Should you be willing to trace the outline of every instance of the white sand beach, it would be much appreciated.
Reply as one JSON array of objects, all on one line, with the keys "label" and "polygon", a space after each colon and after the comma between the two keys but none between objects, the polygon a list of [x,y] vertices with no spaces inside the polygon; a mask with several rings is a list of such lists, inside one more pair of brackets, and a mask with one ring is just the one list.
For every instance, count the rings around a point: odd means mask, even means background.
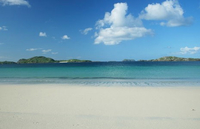
[{"label": "white sand beach", "polygon": [[45,84],[33,85],[6,85],[0,84],[0,129],[200,129],[200,87],[121,87],[117,86],[107,87],[72,86],[61,84],[58,85],[54,84],[49,85]]}]

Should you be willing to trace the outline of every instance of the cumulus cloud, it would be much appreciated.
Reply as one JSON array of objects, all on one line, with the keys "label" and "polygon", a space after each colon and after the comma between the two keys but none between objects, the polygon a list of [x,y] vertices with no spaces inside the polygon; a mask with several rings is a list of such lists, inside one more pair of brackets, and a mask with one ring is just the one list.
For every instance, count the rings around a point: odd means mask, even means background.
[{"label": "cumulus cloud", "polygon": [[102,42],[106,45],[112,45],[119,44],[121,41],[126,40],[132,40],[136,38],[139,38],[151,33],[151,30],[147,30],[146,28],[142,27],[131,27],[133,28],[125,27],[110,27],[112,28],[101,29],[96,39],[95,40],[95,44],[98,44]]},{"label": "cumulus cloud", "polygon": [[28,1],[24,0],[0,0],[0,4],[1,2],[4,6],[7,5],[25,5],[29,7],[30,7],[30,5]]},{"label": "cumulus cloud", "polygon": [[65,34],[62,38],[64,40],[69,39],[71,38],[66,35]]},{"label": "cumulus cloud", "polygon": [[81,31],[82,34],[87,35],[90,30],[91,32],[92,28],[86,28],[85,30]]},{"label": "cumulus cloud", "polygon": [[178,1],[179,0],[167,0],[162,3],[163,4],[158,3],[154,4],[149,4],[141,13],[139,17],[142,19],[151,20],[162,20],[164,21],[160,23],[160,25],[165,26],[173,27],[180,26],[186,26],[192,24],[193,20],[193,18],[192,17],[188,17],[186,18],[183,16],[184,12]]},{"label": "cumulus cloud", "polygon": [[47,34],[44,32],[40,32],[39,35],[41,37],[47,37]]},{"label": "cumulus cloud", "polygon": [[200,52],[200,47],[195,47],[191,48],[185,47],[184,48],[180,48],[180,54],[194,54],[198,52],[199,50]]},{"label": "cumulus cloud", "polygon": [[46,49],[48,50],[42,50],[43,54],[45,54],[52,51],[51,49]]},{"label": "cumulus cloud", "polygon": [[0,32],[2,30],[3,31],[7,31],[8,30],[6,26],[2,26],[1,28],[0,26]]},{"label": "cumulus cloud", "polygon": [[125,3],[118,3],[114,4],[114,9],[110,12],[106,12],[103,20],[98,20],[96,24],[96,29],[99,31],[95,33],[95,42],[93,43],[98,44],[103,43],[106,45],[113,45],[118,44],[123,41],[126,40],[132,40],[136,38],[139,38],[152,33],[152,30],[144,28],[142,22],[139,18],[135,18],[130,14],[127,15],[128,5]]}]

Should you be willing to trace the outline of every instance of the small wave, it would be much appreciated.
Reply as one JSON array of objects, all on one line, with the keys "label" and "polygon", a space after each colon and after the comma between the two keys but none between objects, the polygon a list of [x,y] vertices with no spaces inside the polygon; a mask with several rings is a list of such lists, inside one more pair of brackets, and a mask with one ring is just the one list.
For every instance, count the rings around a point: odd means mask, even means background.
[{"label": "small wave", "polygon": [[198,79],[120,79],[112,79],[108,78],[104,79],[100,78],[77,78],[0,78],[0,83],[3,84],[68,84],[73,85],[92,86],[152,86],[150,87],[155,86],[200,86],[200,80]]}]

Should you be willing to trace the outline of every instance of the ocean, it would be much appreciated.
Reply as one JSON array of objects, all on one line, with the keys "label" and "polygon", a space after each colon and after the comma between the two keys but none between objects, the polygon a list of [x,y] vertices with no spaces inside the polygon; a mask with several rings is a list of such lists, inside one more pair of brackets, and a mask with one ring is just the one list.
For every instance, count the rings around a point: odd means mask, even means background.
[{"label": "ocean", "polygon": [[72,85],[93,86],[200,86],[200,62],[93,62],[91,63],[62,63],[40,64],[12,64],[0,65],[0,84],[68,84]]}]

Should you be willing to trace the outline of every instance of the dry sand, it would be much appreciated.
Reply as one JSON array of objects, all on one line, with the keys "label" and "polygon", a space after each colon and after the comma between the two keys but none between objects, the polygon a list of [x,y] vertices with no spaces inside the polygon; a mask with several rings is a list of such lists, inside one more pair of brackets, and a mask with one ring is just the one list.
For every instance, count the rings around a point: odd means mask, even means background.
[{"label": "dry sand", "polygon": [[200,129],[200,87],[91,87],[83,86],[53,85],[49,85],[0,85],[0,129]]}]

